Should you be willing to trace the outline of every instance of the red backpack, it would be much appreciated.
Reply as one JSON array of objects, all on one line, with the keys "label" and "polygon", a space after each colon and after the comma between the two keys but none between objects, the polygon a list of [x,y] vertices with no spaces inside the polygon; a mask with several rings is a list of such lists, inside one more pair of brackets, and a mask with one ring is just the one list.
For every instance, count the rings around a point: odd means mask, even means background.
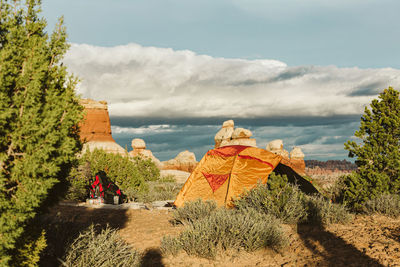
[{"label": "red backpack", "polygon": [[119,196],[119,200],[120,204],[124,198],[124,196],[118,186],[109,179],[104,171],[98,171],[100,172],[96,173],[94,182],[91,183],[90,188],[90,198],[95,198],[102,197],[105,201],[107,203],[113,203],[113,197],[115,196]]}]

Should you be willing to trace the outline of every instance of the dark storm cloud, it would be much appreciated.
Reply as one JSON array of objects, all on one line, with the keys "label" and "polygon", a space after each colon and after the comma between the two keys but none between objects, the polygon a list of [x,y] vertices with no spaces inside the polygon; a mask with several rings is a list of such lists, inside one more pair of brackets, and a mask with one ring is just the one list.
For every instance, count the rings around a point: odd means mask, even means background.
[{"label": "dark storm cloud", "polygon": [[271,117],[249,118],[221,117],[203,118],[179,118],[147,117],[130,117],[112,116],[110,117],[112,125],[115,125],[123,127],[138,127],[148,125],[160,125],[164,124],[177,125],[213,125],[220,126],[225,120],[233,119],[236,124],[248,127],[253,126],[285,126],[289,125],[296,126],[305,126],[328,125],[338,125],[358,121],[359,121],[362,115],[338,115],[329,117],[317,116],[279,116]]},{"label": "dark storm cloud", "polygon": [[379,92],[381,92],[383,88],[385,88],[388,86],[387,81],[377,81],[375,82],[370,83],[363,85],[358,86],[347,96],[373,96],[379,94]]}]

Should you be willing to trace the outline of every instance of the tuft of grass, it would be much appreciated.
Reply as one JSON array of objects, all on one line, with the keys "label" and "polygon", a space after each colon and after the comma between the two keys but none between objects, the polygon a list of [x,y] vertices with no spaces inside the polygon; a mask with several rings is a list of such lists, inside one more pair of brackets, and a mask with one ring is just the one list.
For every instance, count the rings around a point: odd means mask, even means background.
[{"label": "tuft of grass", "polygon": [[81,233],[70,245],[67,250],[66,255],[62,261],[62,266],[69,267],[74,267],[78,266],[82,267],[87,266],[97,267],[132,266],[140,266],[140,253],[135,250],[122,239],[118,234],[116,230],[109,227],[107,227],[99,233],[95,230],[95,226],[91,225],[87,230]]},{"label": "tuft of grass", "polygon": [[211,259],[215,257],[219,251],[231,248],[236,249],[244,249],[247,251],[253,251],[260,248],[269,247],[276,249],[280,249],[287,245],[288,241],[286,236],[280,227],[280,221],[270,215],[260,213],[252,209],[246,211],[230,210],[221,208],[202,218],[192,221],[182,233],[177,237],[163,237],[161,245],[161,252],[168,254],[175,254],[183,249],[188,254]]},{"label": "tuft of grass", "polygon": [[196,199],[198,200],[186,202],[184,206],[175,210],[172,215],[173,217],[174,223],[179,224],[188,224],[200,219],[208,216],[215,212],[217,208],[216,202],[212,200],[208,200],[203,202],[201,199]]},{"label": "tuft of grass", "polygon": [[391,217],[395,218],[399,216],[400,216],[400,195],[390,194],[384,194],[374,199],[370,200],[368,200],[365,204],[364,209],[363,211],[368,214],[378,213],[381,214]]},{"label": "tuft of grass", "polygon": [[333,203],[328,199],[326,199],[321,196],[307,196],[305,202],[307,209],[307,221],[309,222],[318,224],[323,226],[334,223],[338,223],[343,224],[347,223],[351,221],[353,217],[352,215],[344,205]]}]

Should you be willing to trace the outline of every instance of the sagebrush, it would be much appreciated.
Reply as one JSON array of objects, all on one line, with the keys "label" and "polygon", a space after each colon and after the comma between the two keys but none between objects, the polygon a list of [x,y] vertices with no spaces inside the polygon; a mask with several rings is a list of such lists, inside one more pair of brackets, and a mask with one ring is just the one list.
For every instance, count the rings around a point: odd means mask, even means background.
[{"label": "sagebrush", "polygon": [[84,267],[88,266],[95,267],[136,266],[140,266],[141,254],[128,244],[118,235],[117,230],[107,227],[99,232],[97,231],[95,226],[91,225],[87,230],[83,232],[71,243],[67,249],[65,257],[61,260],[62,266],[69,267]]},{"label": "sagebrush", "polygon": [[173,215],[174,223],[179,224],[177,223],[185,224],[192,223],[197,220],[211,215],[217,209],[217,205],[215,201],[211,200],[202,201],[201,199],[196,199],[198,200],[186,202],[184,206],[174,210]]},{"label": "sagebrush", "polygon": [[400,216],[400,195],[390,194],[384,194],[380,196],[373,199],[369,200],[365,203],[363,211],[366,213],[371,214],[377,213],[385,215],[396,218],[396,217]]},{"label": "sagebrush", "polygon": [[241,195],[240,198],[234,201],[235,207],[240,210],[254,209],[261,213],[269,214],[279,219],[284,223],[292,224],[306,220],[307,216],[305,201],[305,196],[296,186],[289,184],[286,176],[276,175],[275,173],[271,173],[266,184],[259,184],[253,189]]},{"label": "sagebrush", "polygon": [[253,251],[260,248],[269,247],[279,250],[287,244],[287,238],[280,226],[279,220],[270,215],[260,213],[252,209],[245,211],[241,211],[230,209],[221,208],[212,212],[207,216],[193,220],[187,226],[178,237],[173,237],[167,236],[162,239],[161,248],[162,252],[168,254],[168,253],[175,254],[183,249],[187,254],[208,258],[215,258],[218,252],[227,249],[243,249],[247,251]]}]

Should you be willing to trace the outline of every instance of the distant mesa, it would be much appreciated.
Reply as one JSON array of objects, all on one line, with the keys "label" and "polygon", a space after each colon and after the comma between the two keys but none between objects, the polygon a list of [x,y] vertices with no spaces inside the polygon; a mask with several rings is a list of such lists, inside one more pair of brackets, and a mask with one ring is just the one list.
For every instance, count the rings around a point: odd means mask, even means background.
[{"label": "distant mesa", "polygon": [[83,119],[80,124],[80,135],[81,141],[85,142],[83,148],[83,152],[88,151],[86,150],[92,151],[97,148],[98,149],[102,149],[110,153],[121,154],[125,154],[126,152],[121,146],[116,143],[111,134],[111,127],[108,110],[107,103],[106,101],[97,101],[90,99],[81,99],[80,104],[85,108],[85,115]]}]

